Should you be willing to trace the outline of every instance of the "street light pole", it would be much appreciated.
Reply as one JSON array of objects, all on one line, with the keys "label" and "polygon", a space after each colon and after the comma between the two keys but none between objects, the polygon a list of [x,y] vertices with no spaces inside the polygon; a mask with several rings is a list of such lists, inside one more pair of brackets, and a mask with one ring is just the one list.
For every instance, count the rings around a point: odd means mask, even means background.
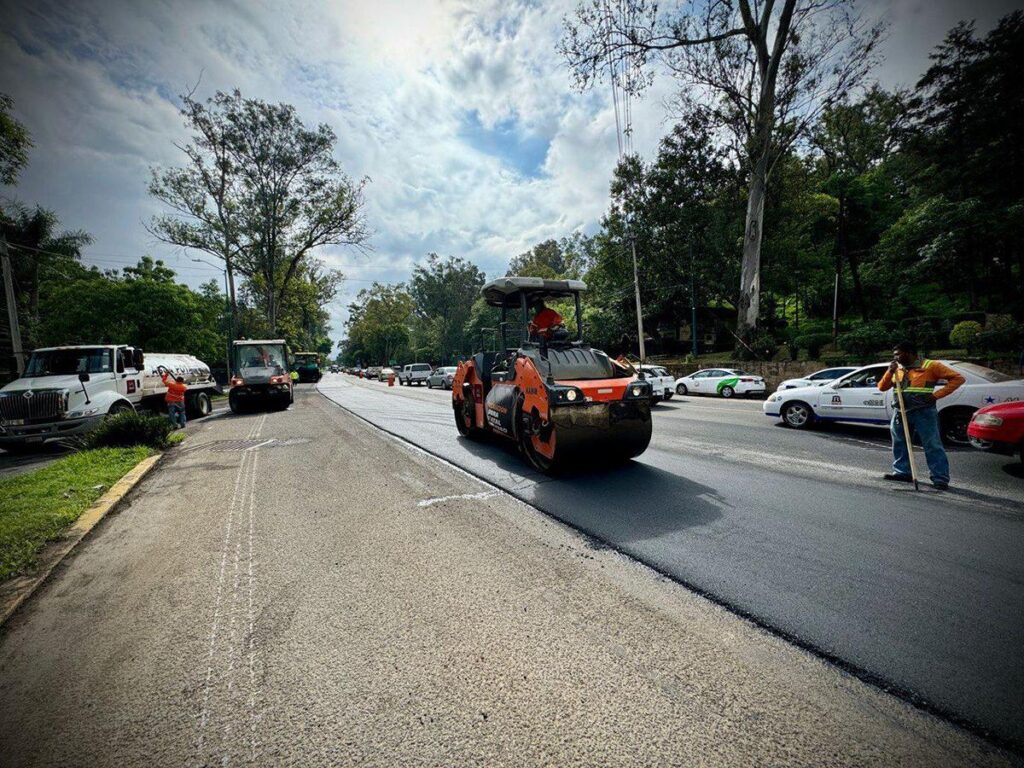
[{"label": "street light pole", "polygon": [[226,376],[229,383],[232,375],[231,366],[231,361],[232,341],[234,333],[234,314],[228,286],[228,277],[226,268],[221,268],[202,259],[192,258],[193,262],[205,264],[223,272],[225,288],[226,305],[228,324],[226,344]]}]

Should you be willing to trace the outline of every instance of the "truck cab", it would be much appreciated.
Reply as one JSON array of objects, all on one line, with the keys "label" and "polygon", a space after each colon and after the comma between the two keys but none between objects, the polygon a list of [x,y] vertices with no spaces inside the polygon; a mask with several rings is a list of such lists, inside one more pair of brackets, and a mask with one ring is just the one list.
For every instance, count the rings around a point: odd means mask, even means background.
[{"label": "truck cab", "polygon": [[320,357],[319,353],[309,352],[295,352],[292,357],[292,369],[298,373],[298,382],[314,383],[318,382],[322,376],[322,371],[320,365]]},{"label": "truck cab", "polygon": [[234,413],[245,412],[255,407],[284,411],[293,401],[293,385],[290,373],[289,352],[285,339],[269,340],[236,340],[232,346],[232,371],[229,394],[229,406]]}]

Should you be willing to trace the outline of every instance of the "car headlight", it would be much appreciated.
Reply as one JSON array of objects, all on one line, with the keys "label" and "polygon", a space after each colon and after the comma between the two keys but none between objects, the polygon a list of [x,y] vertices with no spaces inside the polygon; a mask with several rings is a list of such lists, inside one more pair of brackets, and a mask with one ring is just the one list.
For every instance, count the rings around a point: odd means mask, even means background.
[{"label": "car headlight", "polygon": [[766,400],[769,402],[775,402],[781,399],[781,396],[777,394],[773,394]]},{"label": "car headlight", "polygon": [[981,426],[997,427],[1003,425],[1003,419],[997,416],[990,414],[977,414],[972,418],[972,422]]}]

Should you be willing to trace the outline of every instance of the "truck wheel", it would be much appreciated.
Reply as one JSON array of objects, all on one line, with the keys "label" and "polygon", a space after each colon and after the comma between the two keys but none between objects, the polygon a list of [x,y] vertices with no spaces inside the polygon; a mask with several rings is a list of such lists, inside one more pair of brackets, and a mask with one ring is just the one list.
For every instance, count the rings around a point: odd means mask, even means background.
[{"label": "truck wheel", "polygon": [[800,401],[786,404],[782,410],[781,414],[783,422],[786,426],[796,429],[803,429],[808,427],[814,422],[814,415],[812,409],[806,404]]},{"label": "truck wheel", "polygon": [[246,409],[241,401],[237,396],[233,390],[229,392],[229,406],[232,413],[237,414],[244,413]]},{"label": "truck wheel", "polygon": [[199,392],[190,398],[188,404],[188,416],[191,418],[200,418],[209,416],[212,411],[212,402],[208,393],[204,392]]},{"label": "truck wheel", "polygon": [[124,401],[118,401],[113,403],[108,411],[108,417],[116,416],[118,414],[135,410],[131,404]]}]

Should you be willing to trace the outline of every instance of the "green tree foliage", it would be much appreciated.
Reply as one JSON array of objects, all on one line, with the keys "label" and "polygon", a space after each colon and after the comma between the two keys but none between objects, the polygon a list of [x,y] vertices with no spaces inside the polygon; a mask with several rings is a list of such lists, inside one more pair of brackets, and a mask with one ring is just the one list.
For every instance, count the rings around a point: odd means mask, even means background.
[{"label": "green tree foliage", "polygon": [[403,360],[409,355],[410,322],[414,307],[414,300],[403,284],[389,285],[374,283],[371,288],[361,290],[349,307],[349,317],[346,324],[347,337],[342,351],[347,365],[361,364],[365,366],[387,364],[393,361]]},{"label": "green tree foliage", "polygon": [[200,293],[174,281],[175,274],[160,261],[145,256],[136,267],[126,268],[121,274],[80,269],[73,274],[44,282],[41,291],[41,321],[38,327],[38,345],[110,342],[133,344],[152,352],[176,352],[192,354],[208,363],[215,364],[224,358],[225,343],[224,328],[225,297],[208,289]]},{"label": "green tree foliage", "polygon": [[26,127],[12,116],[13,100],[6,94],[0,92],[0,184],[7,185],[12,185],[16,182],[20,171],[28,162],[27,150],[33,145]]},{"label": "green tree foliage", "polygon": [[415,351],[423,358],[442,364],[470,351],[466,336],[466,324],[469,319],[472,306],[485,282],[485,275],[478,267],[462,258],[450,257],[443,259],[435,253],[429,253],[425,264],[415,267],[410,281],[408,292],[413,302]]}]

